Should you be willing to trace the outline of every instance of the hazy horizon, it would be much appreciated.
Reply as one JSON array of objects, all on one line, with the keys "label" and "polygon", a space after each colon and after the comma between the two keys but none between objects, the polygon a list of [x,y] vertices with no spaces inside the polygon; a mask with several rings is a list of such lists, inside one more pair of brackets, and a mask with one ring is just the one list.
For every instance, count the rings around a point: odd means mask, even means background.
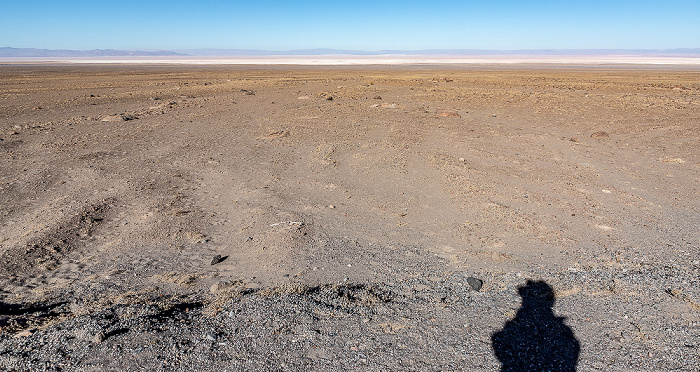
[{"label": "hazy horizon", "polygon": [[93,49],[85,50],[6,47],[0,47],[0,57],[132,57],[155,56],[208,57],[244,57],[267,56],[324,56],[343,55],[360,57],[365,56],[460,56],[538,56],[609,55],[670,56],[685,56],[700,57],[700,48],[650,49],[527,49],[505,50],[465,49],[434,49],[412,50],[347,50],[323,48],[288,50],[229,49],[209,48],[211,49],[139,50]]}]

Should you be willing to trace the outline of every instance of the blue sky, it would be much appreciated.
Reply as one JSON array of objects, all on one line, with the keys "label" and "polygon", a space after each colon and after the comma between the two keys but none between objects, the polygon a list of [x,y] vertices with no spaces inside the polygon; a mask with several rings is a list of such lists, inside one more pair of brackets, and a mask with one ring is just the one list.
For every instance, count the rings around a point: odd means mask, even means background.
[{"label": "blue sky", "polygon": [[511,0],[453,1],[444,0],[422,1],[337,1],[333,0],[315,1],[212,1],[148,0],[132,1],[68,0],[64,1],[0,0],[0,46],[64,49],[168,49],[217,48],[283,50],[315,48],[370,50],[395,49],[411,50],[422,49],[657,49],[700,47],[700,0],[633,1],[565,0],[554,1],[546,0],[517,1]]}]

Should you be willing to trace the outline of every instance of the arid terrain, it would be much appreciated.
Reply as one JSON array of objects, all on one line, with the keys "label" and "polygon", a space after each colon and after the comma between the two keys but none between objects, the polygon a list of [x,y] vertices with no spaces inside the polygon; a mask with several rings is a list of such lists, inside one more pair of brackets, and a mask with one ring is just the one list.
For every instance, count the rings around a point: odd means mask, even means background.
[{"label": "arid terrain", "polygon": [[700,67],[508,66],[161,66],[0,64],[0,370],[265,370],[444,371],[503,370],[696,371],[700,369]]}]

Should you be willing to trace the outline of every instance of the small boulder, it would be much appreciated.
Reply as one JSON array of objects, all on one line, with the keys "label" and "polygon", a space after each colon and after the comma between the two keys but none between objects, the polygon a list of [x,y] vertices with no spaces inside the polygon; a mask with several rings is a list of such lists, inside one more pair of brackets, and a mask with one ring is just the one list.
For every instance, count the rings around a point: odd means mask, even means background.
[{"label": "small boulder", "polygon": [[123,113],[124,114],[120,114],[108,116],[103,117],[101,121],[106,122],[115,122],[124,121],[135,120],[139,118],[133,114],[129,114]]},{"label": "small boulder", "polygon": [[123,119],[122,115],[112,115],[110,116],[106,116],[101,119],[102,122],[117,122],[124,121],[124,117]]},{"label": "small boulder", "polygon": [[229,257],[227,256],[222,256],[218,254],[214,256],[211,262],[211,265],[215,265],[227,259]]},{"label": "small boulder", "polygon": [[479,291],[482,287],[483,285],[483,281],[480,279],[472,277],[468,277],[467,280],[467,282],[472,289],[476,291]]},{"label": "small boulder", "polygon": [[94,336],[91,341],[95,344],[99,344],[100,343],[106,339],[106,335],[104,331],[101,331],[94,335]]},{"label": "small boulder", "polygon": [[460,118],[461,116],[457,113],[453,111],[449,110],[441,110],[437,112],[436,116],[437,118],[446,117],[455,117]]}]

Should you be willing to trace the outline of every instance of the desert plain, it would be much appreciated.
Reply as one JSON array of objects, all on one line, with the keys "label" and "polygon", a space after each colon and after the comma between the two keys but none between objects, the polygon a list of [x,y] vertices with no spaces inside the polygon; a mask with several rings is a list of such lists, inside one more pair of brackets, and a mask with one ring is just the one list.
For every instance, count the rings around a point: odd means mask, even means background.
[{"label": "desert plain", "polygon": [[0,65],[0,370],[260,370],[449,371],[466,370],[697,371],[700,367],[700,68],[672,66],[477,65],[465,66],[171,66],[35,64]]}]

